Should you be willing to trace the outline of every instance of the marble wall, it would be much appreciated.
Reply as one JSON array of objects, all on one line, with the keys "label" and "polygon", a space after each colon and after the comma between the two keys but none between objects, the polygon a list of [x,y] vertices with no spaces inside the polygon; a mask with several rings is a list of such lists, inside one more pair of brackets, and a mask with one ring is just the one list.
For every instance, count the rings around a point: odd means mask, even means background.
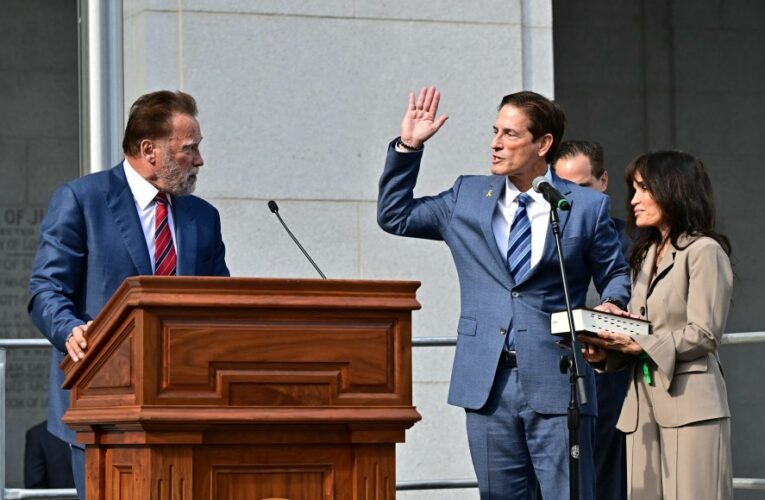
[{"label": "marble wall", "polygon": [[[202,151],[206,161],[200,176],[198,193],[220,208],[231,271],[240,276],[316,277],[315,273],[265,206],[269,199],[277,200],[283,217],[328,277],[421,280],[419,298],[424,308],[414,314],[414,336],[456,336],[459,303],[457,279],[448,250],[442,243],[395,238],[380,231],[375,220],[377,183],[388,142],[397,136],[409,91],[436,84],[442,92],[441,111],[451,118],[427,146],[417,194],[433,194],[450,187],[459,174],[488,172],[491,130],[501,96],[527,87],[550,96],[553,90],[551,2],[543,0],[462,2],[342,0],[281,2],[266,0],[124,0],[125,104],[144,92],[161,88],[182,88],[197,97],[203,136]],[[398,449],[398,480],[473,478],[464,429],[464,411],[445,404],[453,348],[418,348],[414,354],[414,401],[423,416]],[[477,499],[477,490],[401,493],[401,498]]]}]

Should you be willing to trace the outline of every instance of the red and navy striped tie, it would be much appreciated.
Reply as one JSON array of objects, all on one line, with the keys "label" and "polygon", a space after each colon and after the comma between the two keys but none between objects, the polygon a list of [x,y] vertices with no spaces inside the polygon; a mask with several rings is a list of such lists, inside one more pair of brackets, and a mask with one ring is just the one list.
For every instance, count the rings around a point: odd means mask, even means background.
[{"label": "red and navy striped tie", "polygon": [[176,270],[177,258],[169,225],[168,212],[169,202],[165,193],[158,193],[155,198],[156,205],[155,222],[155,275],[166,276],[171,276],[176,275]]}]

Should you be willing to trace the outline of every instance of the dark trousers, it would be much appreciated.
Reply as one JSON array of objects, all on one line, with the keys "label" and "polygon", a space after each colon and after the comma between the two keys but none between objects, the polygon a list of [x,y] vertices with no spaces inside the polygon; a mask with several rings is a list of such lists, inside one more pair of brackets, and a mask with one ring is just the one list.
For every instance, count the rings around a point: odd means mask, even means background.
[{"label": "dark trousers", "polygon": [[[469,446],[482,500],[529,500],[535,498],[537,478],[544,499],[565,500],[569,498],[568,463],[568,441],[567,415],[546,415],[538,413],[531,409],[519,381],[517,367],[500,366],[487,404],[481,410],[466,410]],[[594,418],[582,415],[580,422],[580,500],[594,500],[594,471],[592,446],[594,427]]]},{"label": "dark trousers", "polygon": [[79,499],[80,500],[85,500],[85,450],[77,445],[70,445],[72,452],[72,467],[75,485]]},{"label": "dark trousers", "polygon": [[594,459],[596,471],[596,500],[627,500],[626,455],[625,435],[615,427],[618,420],[628,387],[629,372],[625,370],[619,372],[603,373],[596,373],[596,378],[598,409],[595,434]]}]

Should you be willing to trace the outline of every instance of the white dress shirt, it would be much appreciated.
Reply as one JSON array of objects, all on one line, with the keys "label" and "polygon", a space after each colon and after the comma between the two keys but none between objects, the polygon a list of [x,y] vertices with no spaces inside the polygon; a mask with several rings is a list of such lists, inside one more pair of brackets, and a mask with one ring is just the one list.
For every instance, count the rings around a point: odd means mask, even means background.
[{"label": "white dress shirt", "polygon": [[[506,177],[506,186],[503,194],[498,200],[493,216],[492,223],[493,233],[500,253],[506,258],[507,254],[510,229],[513,219],[518,208],[517,198],[522,193]],[[527,212],[531,225],[531,252],[530,269],[534,268],[541,259],[549,226],[549,216],[550,206],[543,196],[532,189],[525,192],[532,198],[527,207]],[[548,166],[545,178],[552,183],[552,177]]]},{"label": "white dress shirt", "polygon": [[[152,270],[155,270],[155,225],[156,205],[155,198],[159,190],[140,175],[130,164],[126,158],[123,162],[123,167],[128,184],[133,196],[138,216],[140,220],[148,251]],[[177,255],[179,253],[172,209],[168,210],[168,221],[171,234]],[[173,203],[171,194],[167,194],[171,209]]]}]

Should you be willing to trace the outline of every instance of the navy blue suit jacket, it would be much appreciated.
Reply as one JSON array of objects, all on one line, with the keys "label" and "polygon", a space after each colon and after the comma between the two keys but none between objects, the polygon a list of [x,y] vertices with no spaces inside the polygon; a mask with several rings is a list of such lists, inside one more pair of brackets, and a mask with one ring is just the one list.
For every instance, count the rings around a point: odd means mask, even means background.
[{"label": "navy blue suit jacket", "polygon": [[[446,241],[454,259],[460,283],[461,303],[457,342],[449,393],[449,403],[469,409],[480,409],[488,399],[507,332],[512,324],[515,331],[515,342],[520,379],[532,409],[542,414],[565,414],[569,398],[568,376],[559,373],[559,359],[564,352],[550,333],[550,313],[566,309],[552,231],[547,235],[541,260],[519,283],[515,283],[497,246],[492,228],[492,216],[505,187],[505,176],[460,176],[452,188],[436,196],[414,199],[413,195],[422,153],[397,153],[391,143],[379,187],[378,222],[383,229],[393,234]],[[603,297],[610,297],[627,304],[630,284],[627,265],[622,256],[619,238],[609,215],[609,198],[599,193],[563,180],[553,174],[553,185],[571,201],[572,210],[560,213],[561,236],[572,306],[583,307],[591,277]],[[597,415],[592,369],[584,364],[590,404],[582,408],[582,414]]]},{"label": "navy blue suit jacket", "polygon": [[[74,327],[94,318],[126,277],[153,274],[150,258],[132,194],[121,163],[109,170],[85,176],[67,183],[54,193],[41,224],[41,237],[30,280],[28,310],[35,325],[54,346],[50,370],[48,414],[48,429],[54,435],[70,443],[74,443],[75,434],[60,421],[69,405],[69,392],[61,389],[63,378],[59,365],[66,354],[65,339]],[[219,215],[216,209],[206,201],[194,196],[173,196],[172,207],[179,251],[177,267],[177,275],[228,276]]]}]

